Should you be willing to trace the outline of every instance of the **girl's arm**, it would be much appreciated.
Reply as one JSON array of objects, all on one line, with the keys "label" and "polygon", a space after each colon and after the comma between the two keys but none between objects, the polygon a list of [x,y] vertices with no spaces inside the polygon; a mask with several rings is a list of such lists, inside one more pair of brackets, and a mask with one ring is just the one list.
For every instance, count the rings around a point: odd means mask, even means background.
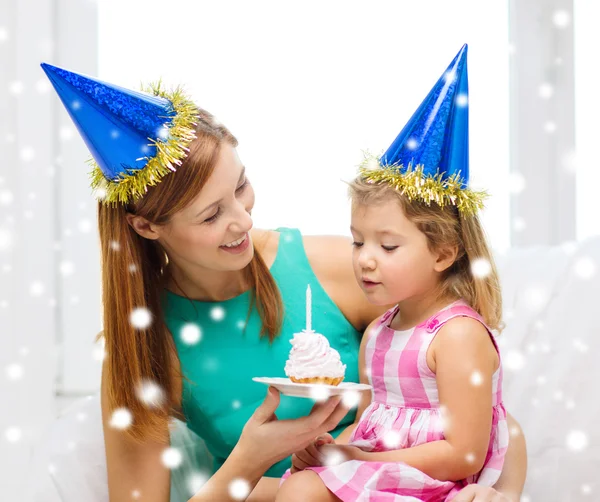
[{"label": "girl's arm", "polygon": [[431,345],[435,366],[431,369],[435,372],[441,407],[446,411],[443,415],[445,422],[444,428],[445,440],[436,441],[410,448],[385,452],[364,452],[352,446],[338,446],[347,457],[369,461],[382,461],[403,462],[420,470],[435,479],[456,481],[477,473],[483,466],[488,448],[492,417],[492,376],[498,365],[498,356],[485,327],[477,321],[469,318],[457,318],[447,322],[441,329]]}]

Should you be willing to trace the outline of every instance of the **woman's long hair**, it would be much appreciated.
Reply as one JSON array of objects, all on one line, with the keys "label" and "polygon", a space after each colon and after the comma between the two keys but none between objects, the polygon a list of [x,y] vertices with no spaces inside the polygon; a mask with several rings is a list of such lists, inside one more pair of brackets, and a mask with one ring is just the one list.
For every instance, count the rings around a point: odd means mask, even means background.
[{"label": "woman's long hair", "polygon": [[[429,249],[433,251],[446,247],[455,246],[458,250],[455,262],[445,271],[440,288],[440,296],[452,296],[464,299],[468,304],[480,314],[491,329],[502,330],[502,300],[499,279],[494,261],[483,229],[477,215],[464,216],[453,206],[441,207],[435,203],[428,204],[415,200],[411,201],[403,194],[386,183],[374,184],[368,183],[359,177],[349,183],[349,193],[353,205],[376,204],[388,200],[397,200],[406,217],[426,236]],[[472,271],[472,263],[479,259],[485,260],[489,265],[489,273],[482,277],[475,277]]]},{"label": "woman's long hair", "polygon": [[[98,204],[98,215],[102,268],[103,330],[106,354],[104,368],[109,410],[126,407],[133,415],[133,423],[126,431],[134,440],[161,439],[179,397],[174,394],[175,378],[181,378],[174,342],[166,326],[162,312],[162,301],[167,278],[165,272],[168,258],[159,243],[136,234],[127,221],[127,213],[133,213],[159,225],[168,223],[170,218],[192,202],[213,172],[223,141],[237,147],[237,139],[223,126],[215,122],[213,116],[204,110],[199,110],[197,137],[191,145],[189,155],[175,173],[165,176],[158,185],[149,188],[143,198],[128,206]],[[281,328],[283,310],[281,296],[276,284],[260,254],[255,250],[254,257],[244,272],[252,292],[252,304],[256,306],[262,321],[261,335],[268,335],[272,341]],[[157,406],[150,407],[138,398],[139,387],[149,381],[164,391],[164,401]],[[152,323],[146,329],[135,329],[130,320],[131,313],[138,308],[146,308],[152,314]]]}]

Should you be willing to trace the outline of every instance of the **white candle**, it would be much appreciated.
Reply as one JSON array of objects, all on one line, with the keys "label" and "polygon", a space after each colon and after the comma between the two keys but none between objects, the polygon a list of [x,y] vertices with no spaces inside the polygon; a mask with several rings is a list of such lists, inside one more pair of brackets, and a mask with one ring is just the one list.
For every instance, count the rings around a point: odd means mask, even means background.
[{"label": "white candle", "polygon": [[311,330],[311,320],[312,322],[311,315],[311,289],[309,284],[306,291],[306,331],[310,332]]}]

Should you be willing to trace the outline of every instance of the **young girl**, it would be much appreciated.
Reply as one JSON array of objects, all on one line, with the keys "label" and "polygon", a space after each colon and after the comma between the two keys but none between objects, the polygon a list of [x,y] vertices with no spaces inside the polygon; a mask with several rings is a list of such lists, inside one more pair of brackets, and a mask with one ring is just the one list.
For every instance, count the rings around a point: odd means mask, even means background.
[{"label": "young girl", "polygon": [[[344,432],[333,444],[318,448],[313,444],[293,457],[294,474],[283,483],[275,500],[348,501],[425,501],[451,500],[466,484],[475,483],[491,486],[498,480],[508,444],[508,433],[501,391],[502,373],[499,354],[491,329],[500,329],[501,301],[498,277],[476,212],[483,196],[466,188],[467,160],[464,149],[467,143],[466,108],[456,96],[466,91],[466,51],[464,47],[414,116],[382,158],[380,167],[367,162],[350,186],[352,206],[353,263],[356,278],[370,301],[378,305],[396,304],[370,325],[360,347],[359,368],[361,381],[373,385],[373,396],[366,396],[359,407],[359,421]],[[487,274],[475,276],[471,268],[475,259],[488,266]],[[339,444],[350,434],[348,445]],[[434,175],[428,162],[435,162]],[[334,442],[328,436],[320,442]]]}]

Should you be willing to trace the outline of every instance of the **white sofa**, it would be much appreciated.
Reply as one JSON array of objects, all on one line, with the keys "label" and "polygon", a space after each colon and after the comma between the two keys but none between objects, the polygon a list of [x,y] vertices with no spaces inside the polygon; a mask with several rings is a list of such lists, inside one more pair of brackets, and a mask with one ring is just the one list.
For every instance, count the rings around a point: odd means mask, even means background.
[{"label": "white sofa", "polygon": [[[594,356],[600,353],[600,236],[577,245],[515,249],[497,257],[503,289],[506,328],[499,338],[505,369],[504,393],[506,407],[520,422],[527,437],[529,465],[528,477],[523,498],[532,502],[600,500],[600,416],[599,392],[594,386],[600,383],[600,363]],[[38,502],[108,502],[101,422],[98,396],[78,402],[53,425],[35,451],[32,462],[27,500]],[[180,468],[173,471],[172,501],[187,501],[194,483],[200,482],[203,471],[209,464],[204,446],[180,423],[173,439],[174,445],[182,450],[185,460]]]}]

